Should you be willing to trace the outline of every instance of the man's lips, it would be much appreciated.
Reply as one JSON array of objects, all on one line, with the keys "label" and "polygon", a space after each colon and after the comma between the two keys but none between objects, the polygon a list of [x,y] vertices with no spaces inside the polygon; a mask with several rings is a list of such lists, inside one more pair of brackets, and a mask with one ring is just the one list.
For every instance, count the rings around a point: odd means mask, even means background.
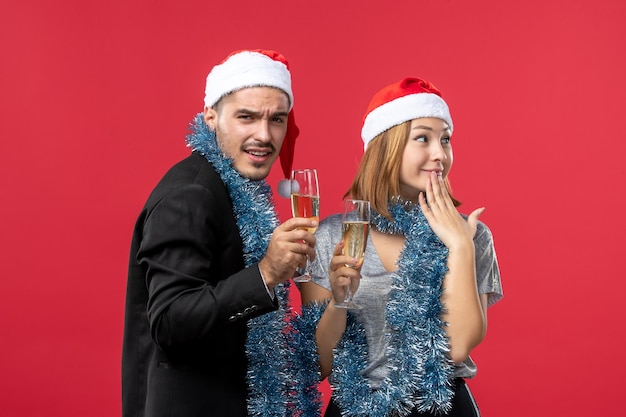
[{"label": "man's lips", "polygon": [[259,162],[265,162],[271,157],[273,153],[273,149],[268,148],[249,147],[241,150],[250,156],[251,160]]},{"label": "man's lips", "polygon": [[271,154],[271,151],[261,151],[245,150],[245,152],[254,156],[263,157]]}]

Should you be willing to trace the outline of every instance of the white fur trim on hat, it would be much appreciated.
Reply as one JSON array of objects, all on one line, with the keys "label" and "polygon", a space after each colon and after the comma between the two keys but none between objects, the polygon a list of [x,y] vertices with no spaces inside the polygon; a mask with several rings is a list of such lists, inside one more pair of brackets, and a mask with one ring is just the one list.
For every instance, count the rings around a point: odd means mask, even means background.
[{"label": "white fur trim on hat", "polygon": [[446,103],[440,96],[430,93],[417,93],[408,95],[395,99],[377,107],[368,114],[364,121],[361,134],[365,149],[368,143],[380,134],[389,129],[404,122],[418,118],[427,117],[432,117],[442,119],[448,124],[452,132],[453,126],[449,109]]},{"label": "white fur trim on hat", "polygon": [[259,52],[243,51],[229,57],[224,63],[215,66],[207,76],[204,103],[206,107],[211,107],[226,95],[243,88],[250,87],[266,86],[280,89],[288,95],[290,103],[289,111],[293,108],[294,100],[291,85],[291,75],[286,65]]}]

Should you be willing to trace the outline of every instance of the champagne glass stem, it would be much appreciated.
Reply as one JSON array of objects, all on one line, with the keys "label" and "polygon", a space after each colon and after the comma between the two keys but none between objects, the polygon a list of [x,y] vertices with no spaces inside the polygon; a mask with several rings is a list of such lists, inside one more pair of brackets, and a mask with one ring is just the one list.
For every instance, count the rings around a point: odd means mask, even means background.
[{"label": "champagne glass stem", "polygon": [[344,304],[347,304],[352,302],[352,295],[349,285],[346,290],[346,291],[344,299]]},{"label": "champagne glass stem", "polygon": [[302,271],[302,275],[295,276],[293,277],[293,281],[299,283],[306,282],[310,282],[312,279],[311,264],[309,256],[307,254],[306,258],[306,262],[304,268],[302,268],[295,272]]},{"label": "champagne glass stem", "polygon": [[360,310],[362,307],[354,302],[352,299],[353,298],[352,293],[349,287],[347,287],[343,302],[337,302],[335,303],[335,307],[340,308],[351,309],[355,309]]},{"label": "champagne glass stem", "polygon": [[305,268],[305,272],[304,274],[311,279],[311,264],[309,255],[307,253],[306,258],[307,258]]}]

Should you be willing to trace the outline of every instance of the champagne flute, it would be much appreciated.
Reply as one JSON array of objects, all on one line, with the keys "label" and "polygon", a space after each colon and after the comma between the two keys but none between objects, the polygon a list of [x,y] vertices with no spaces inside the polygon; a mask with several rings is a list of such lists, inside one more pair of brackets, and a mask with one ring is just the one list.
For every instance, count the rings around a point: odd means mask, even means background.
[{"label": "champagne flute", "polygon": [[[370,219],[370,201],[346,199],[342,219],[342,237],[344,244],[343,253],[357,260],[355,265],[349,267],[356,268],[360,268],[363,262],[368,238]],[[344,302],[336,303],[334,307],[353,309],[359,309],[363,308],[352,300],[352,295],[349,285],[346,290]]]},{"label": "champagne flute", "polygon": [[[291,193],[292,213],[294,217],[305,217],[319,222],[319,190],[317,173],[315,169],[303,169],[301,170],[293,170],[291,176]],[[307,261],[303,272],[299,275],[293,278],[294,282],[308,282],[312,280],[311,271],[311,263],[307,254]],[[315,233],[317,227],[305,229],[310,233]]]}]

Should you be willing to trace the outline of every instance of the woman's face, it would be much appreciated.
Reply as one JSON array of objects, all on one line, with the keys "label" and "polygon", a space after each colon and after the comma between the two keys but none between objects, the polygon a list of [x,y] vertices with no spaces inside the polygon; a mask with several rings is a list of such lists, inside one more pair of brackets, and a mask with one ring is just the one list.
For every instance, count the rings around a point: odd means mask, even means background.
[{"label": "woman's face", "polygon": [[451,168],[453,160],[452,146],[450,142],[451,134],[448,124],[439,118],[419,118],[412,120],[410,130],[408,142],[404,148],[400,170],[400,191],[403,198],[412,201],[417,201],[417,197],[420,191],[426,191],[427,181],[433,171],[446,178]]}]

